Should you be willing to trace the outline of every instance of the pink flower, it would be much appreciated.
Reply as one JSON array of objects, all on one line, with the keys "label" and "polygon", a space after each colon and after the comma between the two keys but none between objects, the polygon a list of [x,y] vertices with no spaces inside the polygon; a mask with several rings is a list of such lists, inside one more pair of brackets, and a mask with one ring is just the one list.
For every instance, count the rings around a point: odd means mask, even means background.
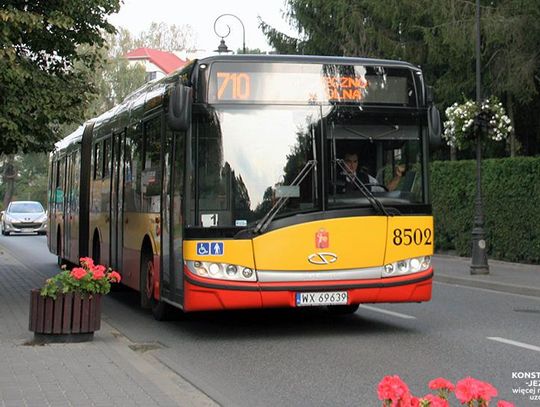
[{"label": "pink flower", "polygon": [[440,377],[432,380],[429,383],[429,388],[433,390],[443,389],[447,389],[448,391],[452,391],[456,388],[455,387],[451,382],[444,378]]},{"label": "pink flower", "polygon": [[416,397],[412,396],[410,400],[410,407],[421,407],[420,399]]},{"label": "pink flower", "polygon": [[398,406],[399,401],[405,398],[410,402],[410,394],[408,386],[403,382],[399,376],[396,375],[392,376],[385,376],[381,381],[378,386],[378,396],[380,400],[386,401],[388,400],[392,402],[392,406]]},{"label": "pink flower", "polygon": [[86,276],[87,272],[84,268],[76,267],[77,268],[73,268],[70,274],[71,276],[77,280],[79,280]]},{"label": "pink flower", "polygon": [[515,407],[514,404],[507,401],[501,400],[499,400],[497,404],[497,407]]},{"label": "pink flower", "polygon": [[113,271],[108,274],[108,277],[111,282],[120,282],[121,280],[121,276],[118,272],[114,271]]},{"label": "pink flower", "polygon": [[97,266],[92,269],[92,278],[95,280],[99,280],[105,277],[105,267],[103,266]]},{"label": "pink flower", "polygon": [[448,407],[450,406],[447,400],[444,399],[439,397],[432,394],[426,394],[422,399],[426,401],[429,401],[429,407]]},{"label": "pink flower", "polygon": [[80,264],[84,267],[92,268],[94,267],[94,263],[92,258],[88,257],[83,257],[81,258],[80,259]]},{"label": "pink flower", "polygon": [[105,266],[101,265],[95,265],[91,270],[93,275],[93,279],[96,280],[97,280],[101,279],[105,277],[105,273],[106,269]]},{"label": "pink flower", "polygon": [[478,401],[489,402],[491,398],[497,396],[497,391],[491,384],[475,379],[471,377],[467,377],[457,382],[455,389],[455,394],[457,398],[462,404],[469,403],[474,400]]}]

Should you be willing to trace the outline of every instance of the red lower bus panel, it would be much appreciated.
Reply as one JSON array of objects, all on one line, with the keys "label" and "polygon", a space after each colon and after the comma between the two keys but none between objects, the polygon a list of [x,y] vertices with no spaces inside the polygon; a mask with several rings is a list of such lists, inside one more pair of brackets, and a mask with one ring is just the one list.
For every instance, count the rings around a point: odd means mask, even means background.
[{"label": "red lower bus panel", "polygon": [[218,310],[237,309],[262,308],[261,295],[260,291],[245,291],[218,289],[198,286],[185,281],[184,284],[185,295],[184,300],[184,311],[191,311]]},{"label": "red lower bus panel", "polygon": [[[250,285],[250,290],[243,290],[240,286],[224,282],[210,281],[206,279],[202,280],[190,274],[192,282],[186,281],[184,285],[185,293],[184,311],[218,310],[260,308],[296,307],[295,296],[296,291],[288,289],[279,290],[279,286],[285,284],[267,284],[263,285],[257,283]],[[432,292],[432,278],[433,268],[411,276],[361,281],[360,284],[365,283],[369,287],[361,288],[332,288],[336,291],[348,290],[350,303],[370,303],[415,302],[430,301]],[[307,283],[303,282],[304,291],[327,291],[324,287],[329,282],[315,282]],[[385,284],[386,287],[373,287],[368,285]],[[351,285],[360,283],[355,280]],[[411,279],[410,285],[406,282]],[[220,287],[212,287],[213,284]],[[258,286],[259,290],[253,290]]]}]

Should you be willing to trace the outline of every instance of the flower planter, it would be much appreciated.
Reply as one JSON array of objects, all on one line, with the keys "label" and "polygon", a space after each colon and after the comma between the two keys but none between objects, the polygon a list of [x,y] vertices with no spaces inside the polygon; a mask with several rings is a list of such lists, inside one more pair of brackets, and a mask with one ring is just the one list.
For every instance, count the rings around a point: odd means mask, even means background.
[{"label": "flower planter", "polygon": [[101,315],[101,295],[97,294],[89,295],[83,295],[75,293],[58,294],[56,299],[40,296],[40,289],[32,289],[31,296],[29,322],[29,329],[34,332],[34,337],[36,341],[43,342],[79,342],[92,340],[94,332],[100,329]]}]

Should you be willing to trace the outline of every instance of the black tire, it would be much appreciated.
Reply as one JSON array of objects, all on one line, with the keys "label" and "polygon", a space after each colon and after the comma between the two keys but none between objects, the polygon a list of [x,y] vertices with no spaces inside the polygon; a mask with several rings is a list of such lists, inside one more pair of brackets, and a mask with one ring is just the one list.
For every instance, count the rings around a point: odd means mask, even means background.
[{"label": "black tire", "polygon": [[140,303],[142,308],[151,309],[154,319],[161,321],[170,320],[172,317],[173,311],[172,313],[173,308],[168,304],[160,300],[156,300],[153,296],[152,289],[152,283],[148,284],[148,280],[149,276],[153,275],[154,266],[153,263],[153,257],[149,249],[143,249],[141,256],[140,275]]},{"label": "black tire", "polygon": [[58,267],[66,266],[67,264],[65,260],[61,257],[62,247],[62,241],[60,233],[60,231],[58,228],[57,237],[57,252],[58,254],[57,259],[57,263]]},{"label": "black tire", "polygon": [[148,278],[150,263],[153,262],[152,256],[149,250],[143,248],[141,252],[140,265],[140,304],[141,308],[146,309],[150,309],[150,298],[151,294],[148,290]]},{"label": "black tire", "polygon": [[355,313],[359,308],[359,304],[352,304],[348,305],[342,305],[328,306],[327,308],[330,313],[334,315],[347,315]]},{"label": "black tire", "polygon": [[2,228],[2,235],[7,236],[9,236],[9,232],[5,232]]},{"label": "black tire", "polygon": [[172,319],[173,313],[174,308],[170,305],[160,300],[156,300],[152,298],[151,301],[151,307],[153,316],[155,320],[162,321],[166,321]]}]

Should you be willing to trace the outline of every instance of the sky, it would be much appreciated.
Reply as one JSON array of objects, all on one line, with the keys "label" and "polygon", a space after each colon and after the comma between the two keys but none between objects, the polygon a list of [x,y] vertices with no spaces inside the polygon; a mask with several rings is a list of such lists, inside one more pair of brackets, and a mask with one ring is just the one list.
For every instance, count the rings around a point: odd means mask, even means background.
[{"label": "sky", "polygon": [[[147,30],[152,22],[164,22],[170,25],[190,25],[193,29],[197,49],[210,53],[218,47],[221,38],[214,33],[214,21],[221,15],[226,13],[235,15],[243,22],[245,29],[245,42],[247,48],[258,48],[264,51],[272,50],[258,26],[258,15],[268,24],[289,35],[295,35],[284,18],[285,0],[197,0],[193,1],[177,0],[124,0],[119,13],[113,15],[108,19],[113,25],[125,28],[134,34]],[[234,51],[242,47],[242,25],[233,17],[224,16],[217,21],[216,30],[221,36],[227,33],[227,24],[230,28],[230,33],[225,39],[227,46]]]}]

